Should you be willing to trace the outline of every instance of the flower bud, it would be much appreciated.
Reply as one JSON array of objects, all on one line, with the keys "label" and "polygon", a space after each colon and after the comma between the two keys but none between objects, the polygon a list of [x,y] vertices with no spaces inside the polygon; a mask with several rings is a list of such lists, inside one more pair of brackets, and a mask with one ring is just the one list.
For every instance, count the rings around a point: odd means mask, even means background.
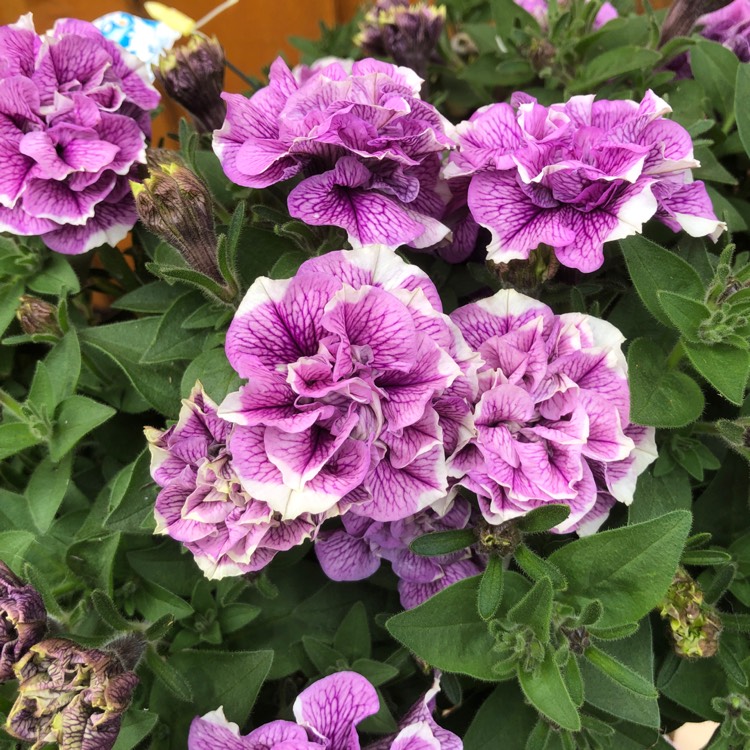
[{"label": "flower bud", "polygon": [[50,743],[57,743],[62,750],[109,750],[114,744],[120,729],[122,715],[128,706],[138,680],[134,672],[125,671],[116,654],[96,649],[85,649],[66,639],[49,639],[34,645],[14,668],[19,684],[19,694],[8,716],[5,729],[16,738],[34,743],[35,748]]},{"label": "flower bud", "polygon": [[390,56],[397,64],[410,67],[424,78],[428,62],[434,57],[439,39],[445,24],[446,11],[445,6],[431,6],[425,2],[411,4],[406,0],[378,0],[368,12],[357,36],[354,41],[367,56]]},{"label": "flower bud", "polygon": [[52,304],[31,295],[21,295],[20,304],[16,311],[16,316],[20,323],[22,330],[27,334],[50,334],[61,337],[62,333],[57,320],[57,308]]},{"label": "flower bud", "polygon": [[667,619],[677,655],[686,658],[707,658],[715,655],[719,647],[719,638],[722,627],[718,614],[714,608],[704,602],[703,593],[698,584],[683,568],[679,568],[668,591],[661,609],[662,618]]},{"label": "flower bud", "polygon": [[45,632],[47,619],[45,607],[39,594],[33,587],[24,584],[4,563],[0,562],[0,683],[13,679],[13,665],[35,644],[42,638]]},{"label": "flower bud", "polygon": [[217,262],[217,239],[215,233],[210,191],[204,181],[182,164],[161,160],[157,157],[150,159],[150,176],[142,183],[131,183],[139,217],[147,229],[176,248],[186,260],[191,267],[218,282],[222,281]]},{"label": "flower bud", "polygon": [[698,19],[707,13],[715,11],[729,4],[731,0],[675,0],[672,5],[663,25],[660,44],[664,44],[674,37],[689,36]]},{"label": "flower bud", "polygon": [[174,48],[163,56],[155,70],[156,78],[162,85],[168,95],[184,107],[192,116],[198,131],[206,133],[221,128],[226,114],[226,106],[221,96],[224,85],[225,58],[223,49],[215,38],[210,38],[194,33],[185,45]]}]

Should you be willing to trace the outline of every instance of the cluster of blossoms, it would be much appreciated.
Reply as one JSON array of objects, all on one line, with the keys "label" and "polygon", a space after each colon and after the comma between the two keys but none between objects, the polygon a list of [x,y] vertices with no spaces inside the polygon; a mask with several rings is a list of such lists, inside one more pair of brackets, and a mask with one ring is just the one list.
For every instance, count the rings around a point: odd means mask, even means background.
[{"label": "cluster of blossoms", "polygon": [[150,133],[150,113],[159,103],[159,93],[149,84],[142,64],[114,43],[106,40],[92,24],[70,19],[58,21],[50,32],[40,37],[35,31],[30,14],[15,24],[0,27],[0,156],[4,165],[0,182],[0,230],[20,235],[40,235],[49,248],[66,254],[78,254],[105,243],[114,244],[123,239],[138,219],[128,181],[137,176],[137,165],[145,162],[145,142]]},{"label": "cluster of blossoms", "polygon": [[[521,7],[533,16],[543,28],[548,25],[548,0],[515,0],[516,4]],[[615,7],[609,2],[604,2],[596,15],[593,26],[597,30],[619,15]]]},{"label": "cluster of blossoms", "polygon": [[120,728],[122,715],[139,680],[134,673],[125,669],[115,652],[85,649],[66,639],[43,639],[47,629],[47,614],[39,593],[32,587],[23,583],[4,563],[0,562],[0,684],[13,679],[18,680],[18,694],[3,728],[15,738],[33,743],[35,749],[53,742],[69,750],[109,750],[114,744]]},{"label": "cluster of blossoms", "polygon": [[431,105],[418,98],[422,81],[412,70],[368,58],[348,65],[338,61],[309,70],[296,78],[280,57],[271,66],[269,85],[250,97],[224,93],[228,115],[222,128],[214,133],[214,148],[229,179],[240,185],[262,189],[300,174],[303,178],[292,190],[287,200],[290,214],[310,225],[331,225],[345,228],[354,247],[377,242],[395,248],[403,244],[424,249],[443,239],[450,230],[440,221],[444,202],[438,191],[441,154],[452,145],[449,123]]},{"label": "cluster of blossoms", "polygon": [[603,265],[603,243],[640,232],[645,221],[655,216],[675,231],[683,229],[692,236],[719,236],[725,225],[716,218],[703,182],[694,181],[691,170],[697,166],[689,133],[676,122],[664,118],[670,106],[650,91],[641,102],[596,100],[593,95],[572,97],[568,102],[545,107],[526,94],[515,94],[511,104],[499,103],[480,108],[469,120],[457,126],[459,149],[451,156],[444,172],[447,178],[470,178],[467,203],[475,220],[493,233],[487,258],[500,263],[525,258],[542,243],[552,246],[559,263],[589,273]]},{"label": "cluster of blossoms", "polygon": [[[232,748],[236,750],[257,750],[282,747],[286,750],[360,750],[360,741],[356,729],[356,725],[379,710],[379,699],[375,688],[360,674],[345,671],[332,674],[317,681],[300,693],[293,706],[295,721],[277,720],[261,726],[247,735],[241,736],[237,725],[227,721],[221,708],[193,721],[188,739],[188,750],[214,750],[218,748]],[[378,741],[372,750],[462,750],[463,745],[459,737],[438,725],[432,716],[439,685],[437,680],[432,689],[423,696],[402,719],[397,734]]]},{"label": "cluster of blossoms", "polygon": [[614,326],[598,318],[576,313],[557,316],[545,304],[511,290],[502,290],[492,297],[457,309],[451,316],[473,348],[479,352],[484,362],[479,374],[479,396],[474,413],[475,439],[451,461],[450,472],[466,487],[476,493],[483,516],[491,524],[500,524],[548,502],[569,504],[571,514],[555,531],[591,533],[599,527],[616,501],[631,504],[638,475],[657,457],[653,429],[629,424],[630,404],[626,362],[620,348],[624,338]]},{"label": "cluster of blossoms", "polygon": [[[542,303],[509,290],[443,315],[435,287],[424,273],[386,249],[375,245],[307,260],[291,280],[258,279],[249,290],[229,328],[225,348],[231,365],[248,382],[217,407],[196,387],[177,424],[166,431],[147,430],[153,456],[152,474],[162,488],[156,505],[157,529],[186,544],[207,576],[218,577],[260,570],[279,552],[313,538],[322,568],[334,580],[359,580],[373,574],[384,558],[393,565],[403,606],[412,608],[454,581],[479,573],[485,561],[473,550],[428,559],[412,554],[408,544],[426,532],[475,527],[481,514],[492,525],[504,523],[546,503],[568,503],[572,514],[556,531],[590,533],[601,524],[615,502],[631,503],[637,477],[656,456],[653,430],[630,424],[626,362],[620,348],[623,338],[612,325],[587,315],[556,315]],[[478,509],[455,494],[459,484],[478,495]],[[324,520],[341,515],[342,528],[319,530]]]}]

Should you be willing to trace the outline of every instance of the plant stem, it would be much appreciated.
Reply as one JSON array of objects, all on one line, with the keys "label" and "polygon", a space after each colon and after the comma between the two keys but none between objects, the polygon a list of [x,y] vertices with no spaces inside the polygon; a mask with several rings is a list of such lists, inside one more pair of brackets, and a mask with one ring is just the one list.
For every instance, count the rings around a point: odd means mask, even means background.
[{"label": "plant stem", "polygon": [[685,355],[684,347],[680,338],[677,342],[667,358],[667,368],[670,370],[676,369]]}]

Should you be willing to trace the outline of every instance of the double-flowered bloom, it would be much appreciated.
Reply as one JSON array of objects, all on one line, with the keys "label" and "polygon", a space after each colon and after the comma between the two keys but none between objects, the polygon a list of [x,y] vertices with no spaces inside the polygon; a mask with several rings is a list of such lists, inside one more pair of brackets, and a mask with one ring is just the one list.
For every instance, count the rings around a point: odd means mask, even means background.
[{"label": "double-flowered bloom", "polygon": [[269,505],[250,496],[240,485],[227,446],[232,424],[218,417],[216,406],[204,392],[199,382],[184,402],[178,423],[164,432],[148,427],[146,431],[152,456],[151,472],[154,479],[162,488],[155,503],[156,533],[167,534],[185,545],[207,577],[216,578],[258,571],[270,562],[278,552],[290,549],[313,535],[317,528],[317,519],[305,513],[290,521],[282,521]]},{"label": "double-flowered bloom", "polygon": [[[273,747],[288,750],[360,750],[360,742],[357,732],[356,725],[379,710],[379,699],[375,688],[362,676],[353,672],[338,672],[318,680],[300,693],[293,706],[295,722],[278,720],[261,726],[244,736],[240,735],[238,726],[226,720],[221,708],[193,721],[188,740],[188,750],[215,750],[220,747],[235,750],[268,750]],[[434,700],[440,684],[436,682],[435,686],[404,716],[395,735],[377,743],[377,748],[384,750],[460,750],[463,746],[459,737],[438,725],[433,718]]]},{"label": "double-flowered bloom", "polygon": [[500,524],[550,502],[570,505],[570,517],[555,530],[590,533],[599,527],[615,502],[632,503],[637,476],[656,458],[653,429],[629,424],[630,404],[626,362],[620,348],[624,338],[614,326],[600,319],[577,313],[556,316],[545,304],[510,290],[502,290],[492,297],[460,308],[451,315],[472,348],[479,352],[484,362],[479,374],[479,398],[474,411],[476,438],[452,460],[451,471],[465,487],[476,493],[482,513],[490,524]]},{"label": "double-flowered bloom", "polygon": [[734,0],[727,5],[698,19],[697,24],[703,36],[719,43],[733,51],[742,62],[750,62],[750,0]]},{"label": "double-flowered bloom", "polygon": [[374,247],[328,254],[305,262],[294,278],[284,280],[258,279],[248,291],[229,329],[225,347],[230,362],[247,384],[224,400],[218,414],[236,424],[228,443],[235,469],[244,489],[290,520],[306,513],[330,516],[349,511],[379,521],[398,521],[436,503],[445,503],[449,488],[445,461],[471,438],[470,402],[476,390],[477,355],[470,351],[456,326],[443,314],[435,287],[424,272],[407,264],[386,248]]},{"label": "double-flowered bloom", "polygon": [[145,142],[150,133],[150,112],[158,104],[159,94],[148,82],[143,65],[85,21],[62,19],[44,36],[36,34],[30,14],[11,25],[0,27],[0,160],[4,166],[0,178],[0,230],[20,235],[39,235],[51,249],[68,254],[81,253],[105,243],[114,244],[123,239],[137,219],[128,179],[136,178],[136,164],[145,163]]},{"label": "double-flowered bloom", "polygon": [[228,177],[238,185],[263,188],[299,175],[302,179],[287,197],[290,214],[310,225],[331,225],[345,228],[353,247],[377,242],[395,248],[403,244],[426,248],[443,239],[450,230],[440,221],[445,201],[437,189],[442,151],[452,146],[449,123],[429,104],[418,97],[422,81],[413,70],[370,59],[357,61],[350,68],[337,61],[309,71],[302,79],[296,78],[280,58],[271,67],[269,85],[250,97],[224,93],[228,113],[223,127],[214,134],[214,148]]},{"label": "double-flowered bloom", "polygon": [[528,258],[530,252],[541,244],[551,245],[561,264],[586,272],[594,271],[604,263],[603,243],[641,232],[643,223],[655,216],[675,231],[682,229],[692,236],[719,236],[724,226],[716,217],[703,182],[693,181],[691,169],[697,167],[690,135],[679,124],[664,118],[671,108],[650,90],[641,102],[596,100],[593,95],[572,97],[568,102],[545,107],[526,94],[515,94],[511,105],[499,103],[482,108],[457,128],[459,148],[445,168],[446,178],[471,177],[467,202],[475,220],[493,233],[487,258],[499,262]]}]

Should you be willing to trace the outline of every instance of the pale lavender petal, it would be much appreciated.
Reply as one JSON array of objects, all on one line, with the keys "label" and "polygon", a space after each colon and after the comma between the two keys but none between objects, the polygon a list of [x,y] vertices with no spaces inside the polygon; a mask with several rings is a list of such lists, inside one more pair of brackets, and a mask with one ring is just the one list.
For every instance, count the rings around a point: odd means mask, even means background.
[{"label": "pale lavender petal", "polygon": [[321,533],[315,543],[315,553],[323,571],[328,577],[335,581],[353,581],[362,580],[374,574],[380,566],[380,558],[372,553],[370,545],[367,541],[355,537],[342,530]]}]

